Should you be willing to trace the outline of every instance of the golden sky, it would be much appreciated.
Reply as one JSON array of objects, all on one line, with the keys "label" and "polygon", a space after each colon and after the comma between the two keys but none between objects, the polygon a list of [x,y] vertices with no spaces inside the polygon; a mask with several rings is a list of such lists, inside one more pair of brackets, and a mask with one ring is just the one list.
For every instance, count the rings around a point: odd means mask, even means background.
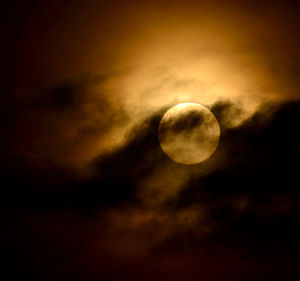
[{"label": "golden sky", "polygon": [[[183,102],[195,102],[211,107],[215,102],[229,100],[243,109],[244,113],[232,123],[237,124],[254,112],[262,102],[292,100],[298,98],[297,81],[299,74],[298,29],[297,14],[292,8],[293,3],[288,1],[277,1],[271,5],[267,2],[239,1],[134,1],[124,3],[120,1],[103,2],[95,1],[46,1],[37,4],[28,16],[22,28],[14,59],[15,75],[18,86],[14,94],[16,98],[28,103],[37,98],[42,99],[46,88],[62,84],[84,84],[82,92],[83,101],[78,111],[82,110],[86,115],[77,122],[67,119],[53,126],[63,126],[62,139],[52,141],[64,142],[63,138],[76,135],[82,126],[91,126],[101,119],[111,119],[110,114],[102,116],[98,109],[104,99],[117,111],[121,111],[129,118],[119,126],[118,121],[111,121],[105,139],[98,134],[90,144],[84,144],[84,149],[75,145],[71,162],[84,162],[84,165],[99,153],[123,142],[127,129],[153,112]],[[48,122],[58,122],[50,118]]]},{"label": "golden sky", "polygon": [[[285,277],[285,272],[294,272],[293,264],[281,259],[292,253],[296,238],[290,246],[285,235],[270,238],[279,226],[292,233],[294,223],[286,225],[286,219],[298,214],[296,195],[297,178],[292,159],[299,155],[297,130],[300,69],[300,26],[298,1],[203,0],[121,1],[84,1],[32,1],[10,7],[6,21],[8,36],[12,42],[6,56],[8,61],[9,102],[2,106],[9,124],[7,151],[10,159],[4,166],[3,172],[8,179],[8,194],[24,194],[7,207],[18,222],[11,244],[24,246],[25,252],[17,255],[21,261],[28,246],[32,252],[32,264],[38,264],[44,275],[56,281],[96,280],[120,280],[122,275],[131,280],[219,281],[232,280],[263,280],[256,278],[263,264],[266,280],[272,280],[273,269],[279,264],[288,264],[278,276]],[[158,122],[168,108],[183,102],[199,103],[210,109],[219,121],[221,130],[220,144],[214,155],[200,165],[183,166],[167,158],[160,148],[157,137]],[[270,265],[260,262],[270,260]],[[18,233],[25,233],[19,240]],[[12,182],[18,186],[15,192]],[[290,248],[288,255],[283,251]]]}]

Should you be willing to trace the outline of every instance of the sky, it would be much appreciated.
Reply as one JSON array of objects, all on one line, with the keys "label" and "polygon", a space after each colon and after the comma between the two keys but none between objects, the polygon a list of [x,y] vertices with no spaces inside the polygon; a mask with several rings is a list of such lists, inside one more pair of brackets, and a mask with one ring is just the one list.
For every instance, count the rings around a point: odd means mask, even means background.
[{"label": "sky", "polygon": [[[243,0],[131,1],[39,1],[31,0],[26,2],[12,1],[3,5],[2,83],[1,88],[2,160],[0,165],[2,229],[0,238],[5,270],[1,274],[9,275],[10,280],[24,279],[42,281],[113,280],[235,281],[266,280],[283,281],[298,280],[300,276],[299,243],[299,179],[298,175],[300,103],[299,81],[300,77],[300,37],[299,2],[294,0],[258,1]],[[218,120],[221,134],[219,145],[210,158],[197,165],[185,165],[172,161],[161,149],[158,136],[159,121],[170,107],[183,102],[198,103],[208,108]]]}]

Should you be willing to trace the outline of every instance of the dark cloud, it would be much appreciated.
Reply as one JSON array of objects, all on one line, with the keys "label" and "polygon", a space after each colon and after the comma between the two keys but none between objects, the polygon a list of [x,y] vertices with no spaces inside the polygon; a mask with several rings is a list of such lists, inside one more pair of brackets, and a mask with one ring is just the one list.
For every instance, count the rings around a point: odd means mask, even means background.
[{"label": "dark cloud", "polygon": [[82,166],[86,166],[88,162],[98,154],[97,148],[110,144],[103,144],[112,131],[128,122],[129,117],[123,108],[115,102],[115,99],[109,96],[103,89],[103,83],[113,75],[93,75],[87,74],[82,75],[75,79],[71,79],[49,86],[45,86],[24,96],[12,96],[9,102],[8,113],[6,117],[10,126],[10,133],[3,136],[8,141],[6,153],[9,154],[10,159],[19,159],[39,168],[45,167],[46,168],[55,166],[64,169],[82,169]]},{"label": "dark cloud", "polygon": [[205,117],[203,113],[196,110],[190,110],[189,112],[181,114],[172,118],[168,122],[162,123],[159,129],[160,135],[161,140],[164,141],[164,140],[168,134],[176,134],[180,133],[189,132],[198,128],[202,125],[205,120]]},{"label": "dark cloud", "polygon": [[228,100],[224,100],[216,102],[211,109],[214,114],[218,117],[219,124],[222,129],[228,129],[228,128],[236,125],[235,123],[238,119],[239,121],[242,116],[243,118],[244,111],[241,106],[238,105],[233,103]]},{"label": "dark cloud", "polygon": [[[206,235],[200,235],[204,226],[200,220],[191,226],[181,226],[168,238],[157,244],[146,259],[150,267],[155,265],[155,260],[164,256],[172,260],[177,254],[190,252],[193,257],[188,267],[184,264],[182,271],[196,267],[193,261],[207,259],[212,260],[208,266],[220,267],[221,262],[233,271],[239,272],[235,277],[228,272],[214,278],[207,270],[196,271],[186,280],[193,280],[202,273],[208,278],[215,280],[224,280],[231,277],[235,280],[263,280],[262,275],[275,280],[282,280],[300,274],[295,263],[300,247],[298,240],[300,234],[297,226],[299,222],[299,185],[297,160],[300,156],[298,124],[300,120],[300,102],[277,105],[265,105],[256,113],[237,127],[223,129],[219,150],[211,157],[216,159],[216,164],[211,173],[200,175],[201,166],[183,166],[175,163],[171,170],[178,171],[183,170],[191,175],[190,180],[186,181],[180,194],[169,199],[160,210],[161,215],[167,215],[170,220],[179,220],[170,213],[185,211],[194,206],[200,206],[204,211],[205,221],[211,226]],[[10,190],[10,200],[4,196],[6,203],[25,213],[31,212],[40,219],[54,213],[62,214],[69,210],[76,213],[66,220],[66,224],[74,224],[85,234],[83,223],[87,223],[88,230],[98,233],[91,225],[95,224],[94,217],[100,211],[96,224],[103,228],[99,233],[100,238],[113,221],[103,223],[106,210],[124,205],[124,215],[128,210],[128,204],[138,209],[142,215],[146,207],[137,195],[142,182],[164,166],[173,164],[161,151],[157,138],[157,128],[163,112],[158,113],[137,125],[128,136],[126,143],[116,151],[100,157],[93,162],[94,176],[87,180],[76,181],[67,179],[61,184],[48,185],[46,190],[35,187],[32,181],[17,174],[11,175],[3,190]],[[129,260],[125,268],[121,266],[125,259],[112,258],[111,262],[125,274],[126,278],[132,274],[134,280],[144,274],[149,274],[149,267],[141,266],[141,271],[131,271],[133,265]],[[219,110],[214,111],[221,124],[224,112],[234,112],[228,103],[218,103]],[[161,227],[158,219],[150,221],[148,226],[143,228],[144,233],[157,233],[160,229],[153,228],[156,224]],[[102,271],[100,267],[97,276],[111,276],[118,281],[119,275],[110,270]],[[176,269],[159,264],[171,271],[165,275],[171,277]],[[72,280],[62,277],[58,272],[54,280]],[[64,227],[58,225],[58,232],[69,233]],[[196,208],[187,218],[194,214],[204,212]],[[29,255],[22,253],[18,259],[22,260]],[[33,231],[38,231],[39,226],[30,226]],[[249,277],[245,273],[250,272],[250,268],[254,268]],[[227,264],[226,259],[231,259],[233,264]],[[59,173],[55,172],[52,176],[59,177]],[[218,259],[214,256],[220,254],[222,258]],[[80,244],[79,237],[73,238]],[[244,261],[248,264],[243,271]],[[118,230],[118,235],[122,235],[122,230]],[[12,184],[19,187],[13,190]],[[15,210],[16,217],[21,216]],[[107,266],[102,261],[100,266]],[[33,215],[25,218],[25,222]],[[155,276],[150,274],[149,280]],[[41,179],[38,184],[43,184]]]},{"label": "dark cloud", "polygon": [[[265,258],[282,265],[278,270],[281,274],[286,275],[285,260],[293,260],[300,250],[300,246],[297,238],[300,234],[297,226],[300,218],[299,208],[295,207],[299,204],[299,181],[297,169],[300,152],[298,144],[300,140],[300,132],[296,129],[300,119],[299,111],[300,107],[299,102],[280,105],[267,105],[238,127],[223,131],[220,146],[215,156],[223,159],[215,171],[206,176],[196,176],[186,183],[186,187],[178,197],[180,206],[187,206],[193,204],[201,204],[210,210],[210,219],[216,223],[216,227],[204,244],[215,247],[228,247],[254,261]],[[296,267],[291,270],[300,274]]]},{"label": "dark cloud", "polygon": [[[299,103],[288,103],[280,106],[272,105],[264,107],[250,118],[237,127],[224,130],[222,136],[219,148],[214,157],[225,157],[226,161],[221,161],[215,172],[205,177],[191,179],[194,181],[203,180],[203,186],[208,188],[201,188],[201,192],[207,191],[212,193],[214,197],[218,195],[223,196],[229,196],[250,192],[260,196],[264,196],[279,190],[285,190],[289,192],[298,192],[295,187],[297,180],[297,161],[300,152],[297,144],[299,140],[299,133],[296,128],[299,121]],[[197,185],[192,184],[197,190]],[[219,118],[222,124],[222,118]],[[202,186],[200,181],[198,185]],[[189,192],[188,189],[183,192]],[[190,186],[189,182],[186,186]]]},{"label": "dark cloud", "polygon": [[5,185],[4,192],[11,196],[10,200],[4,197],[7,203],[13,204],[15,199],[16,203],[23,206],[52,208],[68,206],[75,207],[85,206],[87,208],[101,208],[117,204],[123,201],[134,199],[134,190],[138,181],[152,173],[157,164],[167,160],[166,156],[161,150],[158,142],[157,133],[157,128],[161,117],[161,113],[159,113],[137,125],[127,136],[127,142],[120,148],[110,153],[101,156],[95,159],[90,163],[93,176],[86,180],[82,180],[77,178],[72,169],[62,169],[54,163],[48,162],[48,166],[43,169],[29,164],[26,159],[15,159],[10,162],[5,177]]}]

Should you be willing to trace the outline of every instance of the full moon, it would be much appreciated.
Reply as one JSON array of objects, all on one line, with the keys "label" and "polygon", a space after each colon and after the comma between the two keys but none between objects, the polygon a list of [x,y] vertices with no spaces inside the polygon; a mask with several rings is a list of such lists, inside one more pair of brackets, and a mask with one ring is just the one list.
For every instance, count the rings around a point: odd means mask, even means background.
[{"label": "full moon", "polygon": [[181,103],[169,109],[163,116],[160,122],[158,130],[158,136],[161,148],[169,158],[178,163],[188,165],[197,164],[202,162],[209,158],[214,153],[218,146],[220,138],[220,129],[219,122],[211,111],[207,108],[197,103]]}]

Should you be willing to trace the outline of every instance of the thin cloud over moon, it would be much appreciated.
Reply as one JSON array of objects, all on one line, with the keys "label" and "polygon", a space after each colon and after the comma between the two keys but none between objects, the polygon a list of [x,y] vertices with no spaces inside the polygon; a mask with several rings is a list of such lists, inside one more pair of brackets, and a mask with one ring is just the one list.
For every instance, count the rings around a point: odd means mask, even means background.
[{"label": "thin cloud over moon", "polygon": [[158,133],[159,140],[163,151],[172,159],[178,163],[187,164],[197,164],[204,161],[212,155],[216,149],[218,145],[220,137],[220,127],[218,122],[214,115],[205,107],[199,104],[193,103],[183,103],[173,107],[166,112],[160,122]]}]

